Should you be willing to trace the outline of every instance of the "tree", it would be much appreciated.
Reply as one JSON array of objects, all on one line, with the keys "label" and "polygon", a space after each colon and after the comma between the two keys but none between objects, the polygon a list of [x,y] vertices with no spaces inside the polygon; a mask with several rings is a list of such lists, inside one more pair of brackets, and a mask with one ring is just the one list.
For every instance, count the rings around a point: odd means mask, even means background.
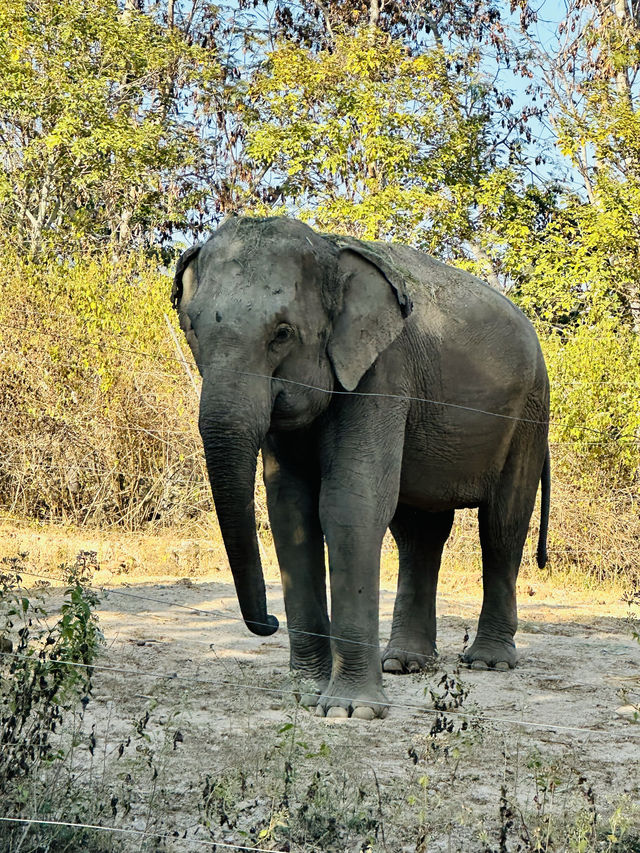
[{"label": "tree", "polygon": [[249,85],[249,104],[244,119],[247,135],[247,153],[265,172],[265,183],[254,209],[292,211],[324,228],[352,233],[370,239],[397,239],[484,270],[498,284],[497,277],[483,246],[482,235],[487,210],[481,197],[506,190],[517,177],[517,167],[507,162],[509,131],[499,140],[491,123],[494,91],[480,71],[478,53],[448,52],[438,45],[413,53],[399,40],[368,26],[354,32],[334,35],[332,47],[315,52],[285,41],[268,54],[267,62]]},{"label": "tree", "polygon": [[414,52],[434,45],[454,47],[489,44],[502,53],[509,46],[501,18],[501,4],[492,0],[471,3],[452,0],[359,0],[303,0],[295,4],[281,0],[238,0],[238,8],[251,16],[242,20],[244,27],[256,26],[261,29],[269,48],[273,49],[278,41],[283,39],[315,52],[332,47],[337,35],[349,33],[366,28],[378,30],[392,36]]},{"label": "tree", "polygon": [[115,0],[22,0],[0,3],[0,228],[33,255],[50,250],[65,255],[78,246],[127,251],[133,246],[171,240],[176,229],[188,229],[194,217],[193,212],[205,194],[197,168],[200,141],[196,125],[182,118],[181,110],[190,110],[191,87],[196,79],[199,90],[217,85],[218,67],[214,54],[191,44],[178,29],[168,30],[130,6],[122,14]]},{"label": "tree", "polygon": [[542,77],[531,85],[543,98],[550,126],[555,135],[558,154],[566,157],[583,184],[577,191],[568,187],[558,197],[558,208],[534,241],[523,247],[521,268],[517,276],[526,306],[555,322],[570,316],[593,322],[606,314],[640,329],[640,124],[638,76],[640,69],[640,3],[636,0],[571,0],[558,29],[558,44],[547,50],[530,34],[530,50],[535,53]]}]

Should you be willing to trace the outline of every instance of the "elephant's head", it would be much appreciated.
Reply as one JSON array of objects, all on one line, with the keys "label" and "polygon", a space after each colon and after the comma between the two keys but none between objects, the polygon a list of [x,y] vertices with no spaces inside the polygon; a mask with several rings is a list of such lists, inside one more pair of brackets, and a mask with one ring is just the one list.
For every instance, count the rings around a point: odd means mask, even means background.
[{"label": "elephant's head", "polygon": [[268,429],[295,429],[307,426],[331,405],[331,391],[337,386],[351,392],[382,351],[400,334],[411,306],[401,277],[369,243],[320,235],[300,222],[284,218],[255,219],[234,217],[226,221],[205,243],[188,249],[178,261],[171,298],[203,379],[199,424],[217,512],[244,620],[252,632],[263,635],[274,633],[279,623],[266,610],[266,598],[256,534],[253,495],[257,456]]}]

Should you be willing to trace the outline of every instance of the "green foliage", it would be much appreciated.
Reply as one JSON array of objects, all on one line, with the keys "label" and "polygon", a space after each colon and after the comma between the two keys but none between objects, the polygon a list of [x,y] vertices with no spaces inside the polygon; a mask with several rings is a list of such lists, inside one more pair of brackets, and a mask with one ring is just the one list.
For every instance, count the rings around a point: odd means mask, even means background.
[{"label": "green foliage", "polygon": [[525,198],[525,205],[521,205],[515,220],[505,220],[497,226],[498,238],[508,243],[503,263],[504,269],[515,285],[512,295],[530,315],[557,325],[575,324],[588,318],[589,325],[613,319],[623,328],[635,323],[633,311],[640,285],[640,272],[637,236],[631,205],[640,201],[640,185],[634,188],[601,179],[602,194],[591,204],[574,197],[563,199],[562,205],[544,210],[542,228],[536,221],[541,196],[533,190]]},{"label": "green foliage", "polygon": [[597,489],[604,485],[633,493],[637,488],[640,476],[640,339],[635,332],[608,317],[597,323],[582,323],[567,334],[556,329],[544,330],[541,337],[551,381],[551,404],[553,424],[550,440],[561,444],[566,452],[558,452],[559,476],[588,488]]},{"label": "green foliage", "polygon": [[539,89],[545,100],[546,115],[555,135],[554,161],[560,165],[565,157],[582,182],[580,188],[558,187],[557,203],[544,226],[527,235],[518,247],[522,259],[512,258],[510,272],[527,310],[551,322],[564,324],[573,320],[597,322],[606,317],[614,317],[619,323],[640,329],[640,230],[637,212],[640,199],[640,165],[638,91],[634,81],[640,68],[639,41],[640,25],[629,6],[611,1],[595,3],[590,0],[569,0],[559,31],[560,38],[552,51],[547,50],[529,34],[529,42],[540,68]]},{"label": "green foliage", "polygon": [[[49,815],[53,800],[58,794],[46,773],[55,773],[54,766],[66,759],[69,746],[60,738],[67,713],[81,713],[92,694],[92,665],[102,641],[94,609],[99,601],[90,587],[85,565],[81,559],[75,566],[60,567],[68,579],[59,616],[50,624],[51,613],[45,605],[42,593],[23,590],[20,574],[26,554],[16,558],[3,558],[0,576],[0,646],[3,650],[0,661],[0,786],[3,792],[3,815],[33,817],[33,804],[38,802],[41,815]],[[24,836],[24,827],[7,824],[3,829],[0,850],[19,850],[17,839]]]},{"label": "green foliage", "polygon": [[[0,787],[2,791],[2,817],[37,821],[33,823],[1,822],[0,853],[31,853],[42,850],[58,853],[79,850],[100,853],[131,849],[131,839],[136,839],[136,849],[163,849],[153,830],[162,826],[168,805],[155,809],[155,797],[165,796],[159,785],[175,790],[165,777],[167,760],[181,735],[174,725],[187,706],[185,696],[151,736],[153,702],[114,740],[114,730],[100,726],[100,717],[85,711],[93,698],[93,665],[103,643],[95,611],[99,600],[91,586],[91,575],[99,568],[95,552],[80,551],[73,565],[58,566],[57,574],[68,578],[63,590],[53,590],[47,582],[25,591],[20,574],[27,574],[27,554],[2,559],[0,578]],[[132,806],[142,791],[148,792],[148,813],[144,824],[148,837],[130,826]],[[115,826],[124,832],[98,831],[98,825]],[[85,828],[66,824],[89,824]],[[59,600],[52,606],[52,594]]]},{"label": "green foliage", "polygon": [[453,55],[438,47],[409,56],[402,43],[382,33],[364,28],[353,35],[338,35],[332,48],[314,53],[287,41],[270,53],[264,70],[250,85],[250,107],[247,111],[248,153],[267,170],[272,187],[261,210],[293,209],[322,228],[350,233],[369,239],[395,239],[439,249],[459,243],[473,231],[469,210],[474,204],[473,196],[494,166],[485,139],[489,118],[489,90],[480,76],[478,55]]},{"label": "green foliage", "polygon": [[366,848],[378,838],[382,823],[372,786],[362,780],[353,780],[345,774],[333,771],[326,760],[329,749],[319,751],[312,757],[322,759],[315,766],[321,768],[314,771],[306,767],[299,752],[289,753],[287,758],[265,784],[265,768],[257,774],[254,767],[248,774],[237,770],[227,772],[215,778],[206,777],[202,792],[201,821],[210,832],[212,841],[219,837],[220,828],[225,826],[246,844],[256,839],[259,847],[271,842],[279,849],[286,845],[294,849],[327,849]]},{"label": "green foliage", "polygon": [[184,227],[203,190],[192,170],[199,146],[197,132],[178,116],[196,73],[204,92],[212,76],[210,66],[218,67],[213,55],[190,44],[177,30],[166,31],[147,15],[120,12],[116,0],[20,0],[0,3],[0,227],[33,253],[67,253],[77,247],[103,248],[106,244],[119,251],[170,237],[174,227]]}]

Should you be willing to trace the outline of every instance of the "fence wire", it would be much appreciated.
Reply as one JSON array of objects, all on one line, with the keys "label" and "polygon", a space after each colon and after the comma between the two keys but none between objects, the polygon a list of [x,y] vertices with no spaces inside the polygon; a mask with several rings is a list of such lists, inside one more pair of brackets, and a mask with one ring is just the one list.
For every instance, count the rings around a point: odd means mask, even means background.
[{"label": "fence wire", "polygon": [[[228,679],[206,679],[181,675],[177,673],[162,673],[100,665],[83,664],[70,661],[59,660],[51,662],[94,671],[114,672],[120,674],[166,680],[177,680],[206,685],[224,686],[297,699],[304,690],[284,690],[280,688],[258,686]],[[539,729],[546,729],[596,735],[620,739],[617,734],[607,731],[545,722],[541,723],[531,721],[481,715],[482,721]],[[242,622],[242,618],[217,611],[209,611],[172,601],[89,585],[93,589],[107,595],[112,592],[134,598],[188,610],[194,613]],[[374,644],[312,632],[300,631],[286,627],[286,622],[284,626],[288,632],[341,641],[367,647],[379,648],[379,644]],[[435,715],[443,713],[437,709],[431,709],[422,704],[384,702],[385,707],[416,711]],[[30,660],[33,656],[6,651],[0,652],[1,656]],[[471,712],[447,710],[447,714],[466,719],[477,715]],[[351,702],[351,697],[333,696],[340,701]],[[18,572],[38,577],[47,577],[31,572]],[[640,739],[633,734],[626,736],[634,739]],[[216,644],[212,642],[210,646],[215,648]],[[408,650],[394,649],[399,652]]]},{"label": "fence wire", "polygon": [[[208,610],[174,601],[112,588],[87,583],[88,587],[100,593],[107,598],[112,594],[171,607],[175,607],[188,612],[217,619],[244,623],[245,621],[242,616],[237,616],[229,612],[217,610]],[[278,627],[290,635],[299,635],[331,640],[357,646],[379,649],[381,643],[389,643],[392,638],[380,638],[377,644],[343,637],[330,633],[313,632],[289,627],[286,620],[279,620]],[[26,570],[16,570],[17,575],[26,575],[47,580],[54,580],[64,586],[68,586],[69,582],[63,578],[41,574]],[[392,646],[393,652],[415,655],[415,651]],[[272,627],[270,624],[251,620],[252,624],[267,627]],[[473,605],[464,605],[470,607]]]},{"label": "fence wire", "polygon": [[[290,379],[263,374],[220,367],[221,370],[237,375],[285,383],[332,396],[364,397],[394,399],[400,401],[416,402],[479,414],[508,420],[528,423],[543,426],[556,426],[605,436],[602,442],[615,442],[638,441],[640,437],[633,435],[610,436],[611,430],[601,429],[576,424],[569,427],[557,421],[529,419],[486,410],[462,404],[408,395],[351,391],[325,388]],[[178,364],[184,369],[185,362],[193,371],[198,369],[193,361],[187,362],[185,357],[148,352],[131,347],[119,347],[110,342],[99,342],[87,341],[86,337],[65,335],[57,331],[40,328],[32,328],[4,323],[5,327],[34,334],[45,334],[51,337],[97,347],[105,346],[115,352]],[[576,439],[565,443],[575,443]],[[204,362],[203,367],[210,366]],[[117,337],[125,337],[121,333]]]},{"label": "fence wire", "polygon": [[[640,741],[640,736],[632,733],[619,734],[612,731],[544,722],[537,722],[515,718],[488,716],[483,713],[456,710],[429,708],[424,704],[408,703],[397,703],[387,701],[370,703],[390,708],[415,711],[421,714],[450,716],[462,719],[477,719],[480,724],[488,723],[505,724],[524,728],[550,730],[600,736],[618,741],[631,739]],[[297,701],[301,695],[312,691],[268,687],[227,679],[211,679],[182,675],[176,672],[165,673],[96,664],[87,664],[59,659],[51,661],[51,665],[64,665],[97,672],[106,672],[139,678],[145,677],[165,681],[183,681],[193,684],[231,688],[286,697]],[[28,660],[32,660],[33,656],[0,650],[0,656]],[[338,701],[352,703],[352,697],[330,696]]]},{"label": "fence wire", "polygon": [[[156,840],[169,841],[174,843],[184,841],[190,845],[195,844],[204,847],[231,849],[245,851],[252,851],[252,853],[286,853],[286,851],[269,848],[242,845],[225,842],[185,837],[188,829],[176,830],[179,835],[169,835],[151,831],[94,824],[89,824],[31,818],[7,817],[0,817],[0,821],[7,823],[16,823],[26,825],[39,825],[52,827],[85,829],[109,833],[117,833],[137,836],[142,839],[146,837]],[[184,837],[179,836],[184,833]]]},{"label": "fence wire", "polygon": [[[89,588],[102,593],[106,597],[113,594],[125,597],[167,605],[183,609],[195,614],[244,623],[243,617],[222,611],[207,610],[193,606],[185,605],[181,603],[131,592],[89,584]],[[300,629],[290,628],[285,620],[279,621],[279,627],[289,634],[294,634],[332,640],[349,644],[373,648],[379,648],[380,642],[374,644],[342,637],[331,634],[307,631]],[[56,581],[63,585],[68,586],[68,581],[62,578],[49,575],[45,575],[21,569],[15,572],[19,575],[26,575]],[[251,620],[252,624],[271,628],[270,624]],[[399,652],[413,654],[411,650],[402,649],[394,646],[394,651]],[[383,638],[382,642],[387,642]]]}]

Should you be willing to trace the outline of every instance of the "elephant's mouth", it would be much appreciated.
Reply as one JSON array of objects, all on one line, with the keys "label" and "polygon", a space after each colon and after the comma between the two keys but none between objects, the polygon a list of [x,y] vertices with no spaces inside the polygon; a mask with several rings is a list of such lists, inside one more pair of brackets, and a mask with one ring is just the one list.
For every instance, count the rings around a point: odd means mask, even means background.
[{"label": "elephant's mouth", "polygon": [[322,391],[309,392],[307,387],[293,385],[284,387],[277,393],[272,408],[270,428],[280,430],[290,430],[303,428],[308,426],[324,411],[330,400],[330,395]]},{"label": "elephant's mouth", "polygon": [[290,429],[298,429],[309,424],[314,416],[309,416],[306,403],[299,395],[284,391],[280,391],[276,397],[273,406],[271,416],[271,428],[283,430]]}]

